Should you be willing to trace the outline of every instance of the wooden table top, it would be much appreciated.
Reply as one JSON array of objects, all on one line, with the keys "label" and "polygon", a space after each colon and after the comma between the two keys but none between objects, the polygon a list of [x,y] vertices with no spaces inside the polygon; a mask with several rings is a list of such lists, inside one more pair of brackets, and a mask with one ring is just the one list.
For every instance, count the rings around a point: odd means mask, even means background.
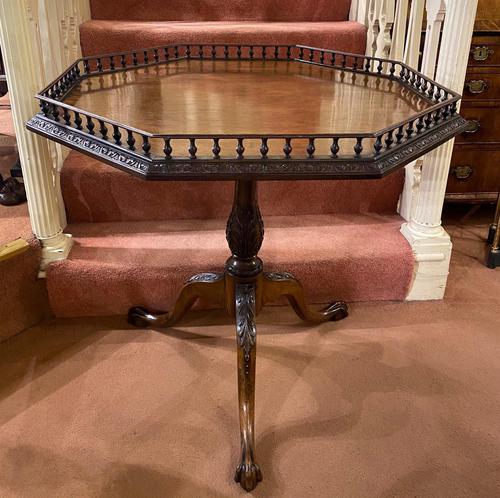
[{"label": "wooden table top", "polygon": [[467,123],[455,112],[459,96],[399,62],[308,47],[209,46],[180,46],[176,45],[82,58],[77,61],[39,94],[41,111],[27,123],[28,129],[141,177],[166,180],[184,179],[370,178],[381,177],[427,152],[461,132]]},{"label": "wooden table top", "polygon": [[430,106],[427,101],[397,82],[373,75],[355,74],[351,72],[292,62],[267,60],[239,61],[182,60],[168,64],[90,77],[77,85],[65,99],[66,103],[152,133],[175,134],[305,134],[373,132],[408,118],[409,116]]}]

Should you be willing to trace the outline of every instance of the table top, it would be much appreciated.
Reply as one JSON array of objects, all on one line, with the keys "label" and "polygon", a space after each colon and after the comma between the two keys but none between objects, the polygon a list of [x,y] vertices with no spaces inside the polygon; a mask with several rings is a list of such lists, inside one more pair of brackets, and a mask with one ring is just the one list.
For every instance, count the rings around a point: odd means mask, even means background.
[{"label": "table top", "polygon": [[28,123],[28,128],[128,171],[153,179],[282,178],[380,177],[410,161],[462,131],[465,121],[455,112],[459,96],[398,62],[299,46],[275,47],[211,46],[172,46],[80,59],[39,95],[42,112]]}]

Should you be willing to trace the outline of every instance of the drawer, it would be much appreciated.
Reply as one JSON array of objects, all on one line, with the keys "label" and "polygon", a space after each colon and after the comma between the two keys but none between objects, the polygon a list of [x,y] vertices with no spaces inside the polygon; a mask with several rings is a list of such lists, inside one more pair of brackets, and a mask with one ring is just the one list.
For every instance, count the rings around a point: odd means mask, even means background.
[{"label": "drawer", "polygon": [[454,149],[447,188],[447,193],[497,192],[500,187],[500,149],[496,150],[490,150],[480,149],[457,145]]},{"label": "drawer", "polygon": [[461,143],[465,142],[469,143],[484,142],[500,142],[500,100],[495,101],[464,101],[460,110],[460,114],[465,118],[471,121],[469,130],[457,136],[456,142]]},{"label": "drawer", "polygon": [[463,92],[463,97],[464,101],[469,101],[487,99],[500,99],[500,67],[497,73],[488,72],[468,71],[465,81]]},{"label": "drawer", "polygon": [[500,38],[497,34],[493,36],[474,36],[472,42],[469,57],[469,66],[483,66],[500,65]]}]

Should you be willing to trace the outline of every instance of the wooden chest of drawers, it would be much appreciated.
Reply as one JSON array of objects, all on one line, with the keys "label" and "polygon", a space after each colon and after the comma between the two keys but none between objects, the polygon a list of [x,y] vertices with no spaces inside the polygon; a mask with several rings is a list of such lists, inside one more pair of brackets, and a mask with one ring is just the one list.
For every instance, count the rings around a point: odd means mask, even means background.
[{"label": "wooden chest of drawers", "polygon": [[[471,121],[468,130],[456,138],[451,164],[446,196],[446,200],[473,202],[496,201],[500,185],[500,21],[483,20],[477,19],[472,42],[466,79],[464,87],[461,114]],[[500,18],[500,12],[490,13],[494,17]],[[494,5],[497,1],[488,3]]]}]

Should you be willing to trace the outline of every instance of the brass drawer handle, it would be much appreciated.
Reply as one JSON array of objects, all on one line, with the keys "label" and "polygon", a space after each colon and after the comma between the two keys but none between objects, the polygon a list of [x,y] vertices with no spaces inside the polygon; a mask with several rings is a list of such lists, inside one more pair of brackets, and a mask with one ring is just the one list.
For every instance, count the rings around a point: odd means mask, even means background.
[{"label": "brass drawer handle", "polygon": [[480,94],[484,92],[488,87],[488,85],[483,79],[475,80],[473,79],[466,82],[465,86],[471,94]]},{"label": "brass drawer handle", "polygon": [[467,165],[463,166],[458,166],[451,168],[451,173],[454,174],[455,178],[460,181],[463,181],[468,179],[473,173],[473,168],[470,166]]},{"label": "brass drawer handle", "polygon": [[486,46],[476,46],[471,49],[471,52],[472,56],[475,61],[484,61],[488,59],[488,57],[494,53],[494,50]]},{"label": "brass drawer handle", "polygon": [[477,119],[472,119],[467,122],[467,124],[464,133],[471,134],[476,133],[478,132],[481,125],[480,126],[480,121]]}]

